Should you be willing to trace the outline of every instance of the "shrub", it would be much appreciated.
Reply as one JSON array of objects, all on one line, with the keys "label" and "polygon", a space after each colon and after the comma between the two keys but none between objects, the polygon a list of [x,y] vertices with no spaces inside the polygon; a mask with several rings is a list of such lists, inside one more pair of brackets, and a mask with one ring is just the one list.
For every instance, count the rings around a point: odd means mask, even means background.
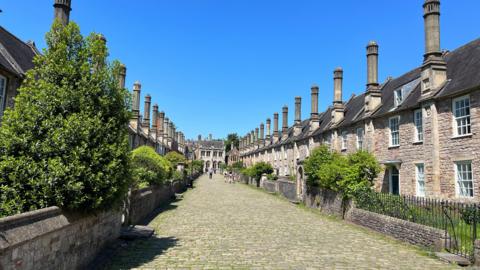
[{"label": "shrub", "polygon": [[243,169],[241,172],[246,175],[255,179],[257,184],[257,186],[259,186],[261,178],[263,174],[271,174],[273,173],[273,169],[271,165],[265,162],[260,162],[256,163],[252,166],[248,168]]},{"label": "shrub", "polygon": [[307,184],[310,186],[316,186],[342,192],[345,197],[350,198],[354,196],[357,192],[371,187],[375,178],[380,171],[380,167],[374,156],[365,151],[360,151],[356,153],[345,156],[339,154],[335,152],[331,152],[325,145],[313,150],[311,155],[305,162],[305,173],[307,176]]},{"label": "shrub", "polygon": [[95,33],[86,38],[82,37],[79,28],[74,22],[65,27],[56,21],[46,36],[47,49],[34,60],[34,68],[28,71],[15,99],[15,107],[5,110],[0,131],[0,217],[50,206],[57,206],[70,210],[92,210],[110,208],[122,198],[129,186],[129,154],[127,132],[129,113],[126,108],[127,90],[119,88],[118,79],[120,67],[119,62],[107,63],[108,52],[105,44]]},{"label": "shrub", "polygon": [[172,173],[172,168],[170,162],[165,158],[156,153],[154,149],[148,146],[142,146],[132,151],[133,182],[136,187],[145,186],[145,182],[148,185],[155,185],[162,184],[166,180],[170,178]]},{"label": "shrub", "polygon": [[267,177],[268,180],[274,181],[278,180],[278,176],[272,173],[270,174],[268,174]]},{"label": "shrub", "polygon": [[173,151],[166,153],[165,157],[171,164],[174,169],[176,169],[177,165],[180,163],[186,163],[187,160],[185,156],[177,152]]}]

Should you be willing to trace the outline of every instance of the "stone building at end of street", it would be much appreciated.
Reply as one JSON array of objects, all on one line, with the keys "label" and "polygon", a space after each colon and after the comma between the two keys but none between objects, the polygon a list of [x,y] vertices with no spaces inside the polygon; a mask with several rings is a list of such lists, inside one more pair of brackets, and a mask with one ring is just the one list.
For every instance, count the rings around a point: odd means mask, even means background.
[{"label": "stone building at end of street", "polygon": [[319,85],[311,86],[311,113],[309,119],[301,120],[301,97],[295,97],[294,126],[288,126],[288,106],[282,108],[282,129],[278,127],[279,114],[275,112],[273,120],[273,133],[271,133],[271,119],[266,119],[266,131],[263,123],[241,138],[241,158],[247,166],[262,161],[270,163],[279,176],[295,176],[297,184],[297,194],[300,198],[305,192],[305,179],[303,163],[313,149],[321,145],[326,145],[332,150],[345,154],[363,150],[373,153],[382,165],[382,170],[374,184],[377,191],[426,197],[446,198],[464,201],[480,201],[480,38],[451,51],[440,50],[440,0],[425,0],[423,4],[425,43],[425,54],[419,57],[419,66],[396,78],[389,78],[383,82],[378,82],[379,45],[374,41],[369,42],[366,48],[367,76],[365,91],[346,100],[342,99],[343,68],[336,68],[333,73],[334,87],[334,101],[324,112],[318,112]]},{"label": "stone building at end of street", "polygon": [[199,134],[197,141],[191,141],[188,146],[190,150],[193,154],[192,159],[204,161],[204,173],[211,169],[215,171],[220,169],[221,165],[225,163],[225,147],[224,140],[220,139],[213,139],[211,133],[208,138],[202,140],[202,136]]},{"label": "stone building at end of street", "polygon": [[[151,111],[151,98],[149,94],[145,96],[144,114],[140,116],[140,100],[141,84],[137,80],[133,87],[132,117],[128,126],[130,147],[133,149],[143,145],[147,145],[153,147],[158,153],[163,155],[171,151],[176,151],[186,155],[188,151],[186,145],[185,136],[165,114],[163,111],[159,111],[158,105],[154,104]],[[35,56],[40,54],[39,50],[35,47],[34,41],[24,42],[4,28],[0,26],[0,120],[6,107],[14,107],[14,99],[27,71],[34,67],[33,60]],[[71,0],[54,0],[54,18],[65,25],[69,23],[71,8]],[[119,82],[120,86],[125,89],[126,68],[123,64]],[[101,36],[102,40],[106,41],[105,37]]]}]

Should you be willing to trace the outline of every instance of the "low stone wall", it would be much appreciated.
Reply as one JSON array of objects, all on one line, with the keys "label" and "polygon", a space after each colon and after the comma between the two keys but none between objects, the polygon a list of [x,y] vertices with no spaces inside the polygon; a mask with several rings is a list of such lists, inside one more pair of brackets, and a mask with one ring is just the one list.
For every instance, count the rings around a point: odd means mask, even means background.
[{"label": "low stone wall", "polygon": [[263,189],[265,189],[267,191],[272,193],[277,192],[276,182],[274,181],[268,180],[264,180],[262,181]]},{"label": "low stone wall", "polygon": [[277,192],[279,193],[288,199],[292,201],[296,201],[297,199],[296,185],[295,182],[290,181],[287,179],[283,178],[279,178],[276,182],[277,182]]},{"label": "low stone wall", "polygon": [[323,189],[316,187],[309,187],[306,195],[305,196],[305,205],[310,208],[315,208],[320,210],[324,213],[341,217],[343,217],[345,210],[350,207],[350,202],[343,202],[343,195],[340,193],[331,190]]},{"label": "low stone wall", "polygon": [[376,231],[393,237],[405,242],[421,246],[430,248],[436,251],[441,251],[445,245],[445,234],[444,230],[434,228],[391,217],[382,215],[356,208],[351,208],[346,217],[346,219],[356,224],[372,229]]},{"label": "low stone wall", "polygon": [[119,237],[121,225],[121,211],[111,211],[85,216],[68,216],[57,207],[50,207],[0,219],[0,269],[5,270],[14,269],[18,270],[39,269],[84,269],[100,250],[108,243]]},{"label": "low stone wall", "polygon": [[132,192],[130,199],[130,204],[128,218],[128,224],[138,224],[147,217],[150,213],[161,205],[166,203],[172,199],[175,193],[171,183],[167,183],[161,186],[149,187],[138,190]]}]

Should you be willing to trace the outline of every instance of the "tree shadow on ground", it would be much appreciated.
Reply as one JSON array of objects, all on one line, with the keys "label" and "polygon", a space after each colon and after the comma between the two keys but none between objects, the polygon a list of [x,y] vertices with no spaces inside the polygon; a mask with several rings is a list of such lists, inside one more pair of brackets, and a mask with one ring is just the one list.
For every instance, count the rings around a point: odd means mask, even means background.
[{"label": "tree shadow on ground", "polygon": [[138,225],[147,225],[152,221],[161,213],[167,212],[170,211],[175,210],[178,206],[172,203],[174,203],[178,202],[182,199],[173,199],[163,205],[162,205],[154,210],[145,218],[140,222],[139,223]]},{"label": "tree shadow on ground", "polygon": [[141,267],[145,264],[152,261],[155,257],[160,255],[164,253],[169,249],[177,245],[178,239],[174,237],[158,237],[154,236],[150,238],[142,240],[137,240],[132,242],[125,248],[120,251],[105,269],[109,269],[113,270],[118,269],[126,269],[137,268]]}]

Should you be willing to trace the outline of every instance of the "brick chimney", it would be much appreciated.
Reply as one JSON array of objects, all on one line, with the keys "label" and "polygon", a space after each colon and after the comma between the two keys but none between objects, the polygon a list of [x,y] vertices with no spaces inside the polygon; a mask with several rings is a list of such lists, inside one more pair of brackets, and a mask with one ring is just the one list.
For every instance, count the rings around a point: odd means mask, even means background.
[{"label": "brick chimney", "polygon": [[431,95],[433,91],[437,90],[444,85],[447,80],[447,68],[445,60],[443,59],[440,44],[440,0],[425,0],[423,5],[424,13],[425,48],[424,61],[422,66],[421,77],[422,78],[421,87],[422,96],[426,97]]},{"label": "brick chimney", "polygon": [[301,131],[301,97],[297,96],[296,98],[295,96],[295,112],[294,131],[294,136],[296,136],[300,135]]},{"label": "brick chimney", "polygon": [[265,128],[264,123],[261,123],[260,126],[260,135],[259,142],[260,146],[263,146],[264,144],[264,130]]},{"label": "brick chimney", "polygon": [[378,44],[374,41],[370,41],[366,47],[367,53],[367,89],[365,97],[365,114],[369,115],[377,108],[381,105],[381,92],[379,87],[378,78],[378,64],[379,48]]},{"label": "brick chimney", "polygon": [[334,70],[334,97],[332,115],[332,120],[333,124],[337,124],[341,122],[343,120],[344,114],[344,105],[342,100],[343,80],[343,69],[339,67]]},{"label": "brick chimney", "polygon": [[274,113],[274,122],[273,139],[273,143],[274,143],[278,142],[279,138],[279,128],[278,130],[279,124],[279,115],[278,113]]},{"label": "brick chimney", "polygon": [[69,21],[70,13],[72,9],[71,8],[71,0],[55,0],[53,5],[54,9],[54,19],[58,20],[64,26],[68,25]]},{"label": "brick chimney", "polygon": [[310,132],[312,132],[319,128],[319,123],[318,106],[318,102],[319,88],[318,86],[314,84],[311,88],[311,108],[310,127]]},{"label": "brick chimney", "polygon": [[259,128],[255,128],[255,139],[254,141],[256,145],[259,145],[259,139],[260,141],[259,134]]},{"label": "brick chimney", "polygon": [[282,140],[285,140],[288,136],[288,106],[285,105],[282,109]]},{"label": "brick chimney", "polygon": [[251,146],[254,146],[256,142],[255,133],[255,132],[253,129],[250,133],[251,142],[250,143]]}]

